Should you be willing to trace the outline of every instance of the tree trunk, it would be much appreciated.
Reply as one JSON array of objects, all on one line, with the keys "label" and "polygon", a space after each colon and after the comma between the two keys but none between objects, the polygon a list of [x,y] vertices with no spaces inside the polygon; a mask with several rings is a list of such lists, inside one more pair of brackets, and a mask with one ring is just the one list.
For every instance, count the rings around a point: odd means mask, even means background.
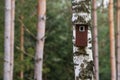
[{"label": "tree trunk", "polygon": [[11,47],[10,49],[11,45],[10,47],[11,40],[10,36],[11,38],[10,32],[11,34],[11,20],[12,22],[11,15],[11,0],[5,0],[5,29],[4,40],[5,38],[4,45],[4,80],[10,80],[11,78],[11,61],[10,63],[11,57],[11,49],[10,51]]},{"label": "tree trunk", "polygon": [[45,33],[45,29],[46,15],[46,0],[38,0],[38,19],[37,34],[37,39],[36,46],[35,61],[35,69],[34,80],[42,80],[42,73],[43,59],[43,53],[44,47]]},{"label": "tree trunk", "polygon": [[11,60],[10,58],[11,64],[11,80],[13,80],[13,75],[14,61],[14,27],[15,13],[15,0],[11,0],[11,22],[12,20],[11,25],[11,42],[10,46],[11,50],[10,48],[11,52],[10,51],[11,55],[10,54],[11,58],[10,56]]},{"label": "tree trunk", "polygon": [[[20,25],[21,23],[20,30],[20,47],[21,51],[24,51],[24,25],[22,21],[23,21],[24,18],[21,14],[20,19]],[[23,79],[24,77],[23,65],[21,65],[20,78]],[[24,54],[25,53],[21,52],[20,60],[23,61],[24,59]]]},{"label": "tree trunk", "polygon": [[117,45],[116,43],[117,49],[117,80],[120,80],[120,40],[119,42],[120,38],[120,0],[117,0],[117,37],[116,35],[117,39]]},{"label": "tree trunk", "polygon": [[113,9],[113,0],[109,0],[109,25],[110,39],[110,55],[111,69],[111,80],[116,80],[116,66],[115,53],[115,43],[114,30],[114,22]]},{"label": "tree trunk", "polygon": [[93,22],[92,20],[93,24],[93,51],[94,57],[95,71],[95,76],[96,80],[99,80],[99,63],[98,59],[99,61],[98,54],[98,37],[97,24],[97,11],[96,13],[97,8],[96,4],[96,0],[91,1],[93,2],[92,5],[93,9],[92,18]]},{"label": "tree trunk", "polygon": [[104,0],[102,0],[101,5],[101,11],[104,12]]},{"label": "tree trunk", "polygon": [[[22,15],[19,16],[20,28],[20,50],[22,51],[20,57],[20,61],[23,62],[24,58],[24,52],[23,54],[24,50],[24,25],[23,21],[24,17],[22,14],[22,10],[20,14]],[[24,73],[23,66],[24,68],[23,64],[21,64],[20,77],[21,80],[25,79],[24,78]],[[21,8],[24,4],[24,0],[20,0]]]},{"label": "tree trunk", "polygon": [[[94,73],[93,68],[94,68],[93,64],[93,60],[92,45],[91,27],[91,23],[90,25],[91,21],[91,0],[72,0],[72,10],[73,14],[72,15],[73,31],[73,60],[74,64],[75,76],[75,80],[95,80],[94,75]],[[87,37],[87,46],[80,46],[76,45],[77,36],[80,37],[80,36],[78,36],[76,32],[77,32],[76,25],[86,25],[88,26],[87,35],[88,36],[82,36],[83,38],[86,37]],[[79,40],[78,42],[80,42]]]}]

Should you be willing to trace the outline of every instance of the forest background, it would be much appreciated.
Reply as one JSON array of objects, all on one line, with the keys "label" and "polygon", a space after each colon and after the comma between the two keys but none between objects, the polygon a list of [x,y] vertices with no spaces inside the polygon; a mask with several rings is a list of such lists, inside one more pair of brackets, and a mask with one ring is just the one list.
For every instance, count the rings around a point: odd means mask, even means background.
[{"label": "forest background", "polygon": [[[72,43],[72,28],[71,17],[72,13],[71,8],[71,0],[47,0],[47,9],[46,32],[46,36],[44,52],[43,74],[43,80],[73,80],[74,78],[74,69],[73,62]],[[33,80],[34,66],[34,62],[33,58],[35,53],[35,46],[36,42],[35,35],[36,37],[37,13],[37,1],[33,0],[16,0],[15,27],[15,53],[14,78],[16,80],[20,80],[20,76],[19,74],[21,69],[20,65],[23,65],[24,75],[24,80]],[[109,35],[108,10],[107,6],[106,8],[103,7],[104,5],[98,7],[97,11],[98,19],[98,32],[99,52],[99,57],[100,73],[99,71],[100,80],[110,80],[110,64]],[[3,61],[4,53],[4,5],[4,0],[1,0],[0,5],[0,80],[3,80],[3,65],[4,59]],[[24,53],[24,61],[20,61],[20,55],[23,54],[18,48],[20,47],[20,28],[21,24],[19,20],[21,15],[25,18],[21,21],[24,25],[25,29],[24,40],[24,49],[26,53],[25,55]],[[116,10],[116,2],[114,5],[114,10]],[[101,1],[98,0],[99,4]]]}]

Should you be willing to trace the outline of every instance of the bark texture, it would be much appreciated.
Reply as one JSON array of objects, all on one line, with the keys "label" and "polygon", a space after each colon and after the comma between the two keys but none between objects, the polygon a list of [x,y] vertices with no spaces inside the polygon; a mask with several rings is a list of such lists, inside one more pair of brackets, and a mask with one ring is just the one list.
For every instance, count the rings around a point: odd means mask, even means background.
[{"label": "bark texture", "polygon": [[34,80],[42,80],[42,73],[43,59],[43,53],[44,47],[45,33],[45,29],[46,15],[46,0],[38,0],[38,19],[37,34],[37,39],[36,46],[35,61],[35,69]]},{"label": "bark texture", "polygon": [[4,80],[10,80],[11,78],[11,68],[12,70],[11,65],[11,60],[10,62],[11,58],[11,52],[10,48],[11,50],[10,46],[11,42],[11,37],[10,39],[11,35],[10,36],[11,32],[11,20],[12,22],[11,15],[11,0],[5,0],[5,27],[4,31],[5,29],[4,37],[5,41],[4,39]]},{"label": "bark texture", "polygon": [[[91,0],[72,0],[72,10],[73,14],[72,15],[73,31],[73,56],[74,54],[73,58],[74,64],[75,76],[75,80],[94,80],[94,69],[93,60],[92,45],[91,27]],[[87,46],[85,47],[79,47],[75,46],[76,32],[75,28],[75,24],[86,24],[88,25],[88,29]]]},{"label": "bark texture", "polygon": [[117,0],[117,36],[116,34],[117,38],[117,45],[116,43],[117,49],[117,80],[120,80],[120,0]]},{"label": "bark texture", "polygon": [[[23,51],[24,51],[24,25],[22,21],[23,21],[24,18],[21,14],[20,19],[21,20],[19,20],[21,25],[20,28],[20,50]],[[23,65],[21,65],[20,78],[23,79],[24,77]],[[24,54],[25,53],[21,52],[20,60],[23,61],[24,59]]]},{"label": "bark texture", "polygon": [[[23,14],[21,13],[23,13],[22,10],[19,17],[20,27],[20,50],[22,51],[20,57],[20,61],[23,62],[24,58],[24,52],[23,54],[24,50],[24,27],[25,27],[23,22],[24,18]],[[25,66],[21,65],[20,75],[20,79],[24,80],[22,79],[24,79],[24,72],[23,67]],[[20,0],[21,8],[24,4],[24,0]]]},{"label": "bark texture", "polygon": [[111,80],[116,80],[116,64],[115,51],[115,43],[114,30],[114,22],[113,9],[113,0],[109,0],[109,25],[110,39],[110,55],[111,69]]},{"label": "bark texture", "polygon": [[15,16],[15,0],[11,0],[11,42],[10,46],[11,50],[10,48],[11,52],[9,53],[11,53],[10,57],[11,59],[10,58],[11,64],[11,80],[13,80],[13,75],[14,61],[14,28],[15,22],[14,24]]},{"label": "bark texture", "polygon": [[93,24],[92,22],[93,28],[93,51],[94,57],[95,71],[95,76],[96,80],[99,80],[99,64],[98,51],[98,37],[97,24],[97,13],[96,9],[97,11],[96,0],[93,0],[92,3],[92,9],[93,7],[92,16],[92,20]]}]

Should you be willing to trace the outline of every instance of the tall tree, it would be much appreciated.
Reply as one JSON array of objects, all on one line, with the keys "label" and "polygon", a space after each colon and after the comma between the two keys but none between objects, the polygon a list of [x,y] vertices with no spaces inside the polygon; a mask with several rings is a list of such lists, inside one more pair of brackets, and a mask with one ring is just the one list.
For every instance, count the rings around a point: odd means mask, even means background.
[{"label": "tall tree", "polygon": [[11,59],[10,58],[11,63],[10,61],[11,65],[11,80],[13,80],[13,75],[14,61],[14,27],[15,13],[15,0],[11,0],[11,36],[10,34],[11,38],[10,49],[11,47],[10,51],[11,50],[10,54],[11,53],[10,57]]},{"label": "tall tree", "polygon": [[[98,59],[99,61],[98,56],[98,37],[97,24],[97,13],[96,9],[97,11],[96,0],[93,0],[92,2],[92,6],[93,10],[92,13],[93,11],[92,16],[93,20],[92,18],[93,22],[92,20],[93,24],[92,22],[93,26],[93,51],[94,57],[95,71],[95,76],[96,80],[99,80],[99,63]],[[103,1],[104,0],[102,0],[102,1]]]},{"label": "tall tree", "polygon": [[[92,4],[91,0],[72,0],[72,10],[73,14],[72,15],[73,31],[73,55],[74,53],[73,59],[74,63],[75,75],[75,80],[94,80],[93,61],[92,45],[92,41],[90,40],[92,40],[91,31],[91,2]],[[84,34],[84,31],[88,32],[87,35],[81,35]],[[78,33],[81,31],[81,32],[79,35]],[[84,40],[81,38],[85,38]],[[87,29],[88,26],[88,31]],[[78,43],[79,45],[76,44]],[[78,38],[79,40],[77,40]],[[80,36],[80,39],[79,38]],[[82,45],[83,44],[85,45]]]},{"label": "tall tree", "polygon": [[113,0],[109,0],[109,25],[110,39],[110,55],[111,69],[111,80],[116,80],[116,65],[115,52],[115,43],[114,30],[114,22],[113,9]]},{"label": "tall tree", "polygon": [[[22,10],[19,17],[20,27],[20,50],[22,51],[20,57],[20,59],[21,63],[24,59],[24,52],[23,54],[24,50],[24,22],[23,24],[24,16],[22,14]],[[21,65],[20,78],[20,79],[24,79],[24,76],[23,65]],[[24,1],[24,0],[20,0],[21,6],[22,8]]]},{"label": "tall tree", "polygon": [[116,17],[117,21],[117,36],[116,34],[117,40],[117,45],[116,43],[117,49],[117,80],[120,80],[120,40],[119,42],[120,38],[120,0],[117,0],[117,19]]},{"label": "tall tree", "polygon": [[46,15],[46,0],[38,0],[38,18],[37,33],[37,39],[36,46],[35,61],[35,69],[34,80],[42,80],[42,73],[43,59],[43,52],[44,48],[45,34],[45,29]]},{"label": "tall tree", "polygon": [[4,80],[11,80],[11,68],[12,70],[11,65],[11,60],[10,62],[11,58],[11,47],[10,49],[11,45],[10,47],[11,41],[11,34],[10,36],[11,32],[11,23],[12,19],[11,14],[11,6],[12,8],[11,4],[12,0],[5,0],[5,27],[4,40],[5,38],[4,47]]},{"label": "tall tree", "polygon": [[[19,20],[21,25],[20,28],[20,47],[21,51],[25,51],[24,50],[24,26],[23,22],[22,22],[24,18],[23,15],[21,15]],[[24,78],[23,65],[21,65],[20,78],[23,79]],[[23,61],[24,60],[24,56],[23,52],[21,52],[20,60]]]}]

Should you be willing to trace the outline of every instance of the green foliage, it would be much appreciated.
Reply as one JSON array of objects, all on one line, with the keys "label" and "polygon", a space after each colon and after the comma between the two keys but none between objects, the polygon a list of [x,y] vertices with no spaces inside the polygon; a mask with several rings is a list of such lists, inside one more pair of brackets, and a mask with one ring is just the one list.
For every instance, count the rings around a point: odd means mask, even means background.
[{"label": "green foliage", "polygon": [[98,36],[99,50],[99,63],[100,67],[99,72],[100,70],[99,74],[100,76],[100,80],[110,80],[110,77],[107,76],[110,76],[110,55],[109,44],[110,46],[109,41],[109,30],[108,15],[108,10],[106,9],[104,9],[104,12],[100,12],[98,9]]},{"label": "green foliage", "polygon": [[0,19],[0,65],[1,63],[0,68],[0,80],[2,80],[3,72],[3,65],[2,65],[4,61],[3,58],[4,44],[3,45],[4,41],[4,34],[3,36],[4,32],[4,0],[2,0],[0,3],[0,16],[1,14]]},{"label": "green foliage", "polygon": [[[44,68],[48,68],[48,72],[46,73],[44,73],[44,78],[48,78],[46,79],[44,80],[48,80],[47,79],[54,80],[72,80],[74,79],[73,75],[74,76],[73,68],[72,55],[72,31],[71,20],[70,16],[72,15],[68,15],[66,14],[70,14],[71,10],[70,12],[70,2],[63,1],[57,0],[59,1],[53,1],[55,2],[48,1],[47,8],[47,22],[46,33],[47,31],[46,35],[47,39],[46,37],[45,50],[44,63]],[[48,75],[48,74],[52,74],[53,75]]]}]

